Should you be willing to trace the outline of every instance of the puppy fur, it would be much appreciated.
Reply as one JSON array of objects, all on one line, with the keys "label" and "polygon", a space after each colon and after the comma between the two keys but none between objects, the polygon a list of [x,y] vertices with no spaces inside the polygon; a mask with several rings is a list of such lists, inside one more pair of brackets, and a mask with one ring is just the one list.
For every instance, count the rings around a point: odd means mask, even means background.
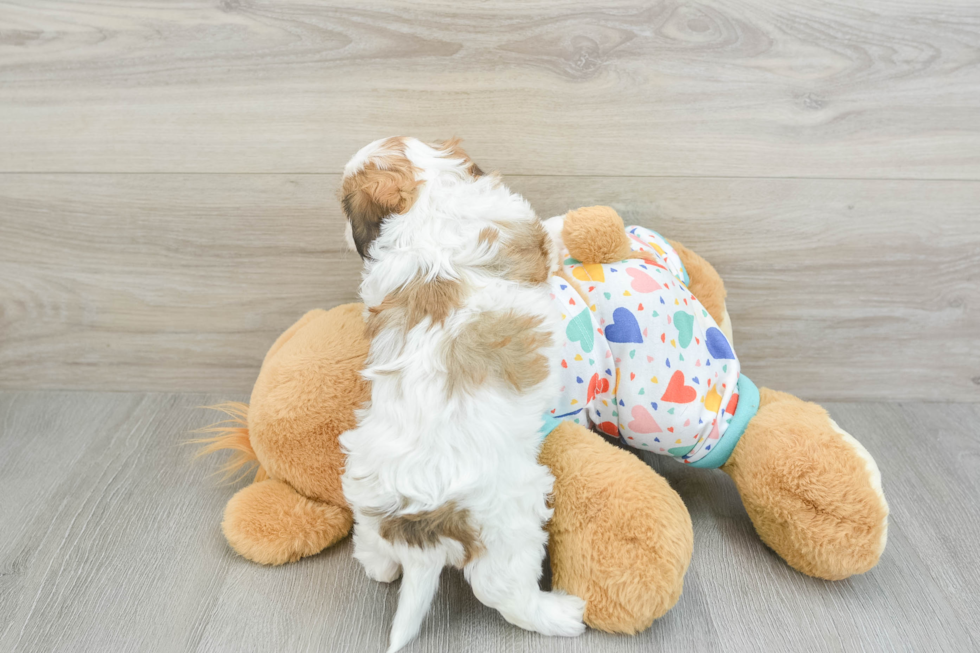
[{"label": "puppy fur", "polygon": [[342,486],[355,515],[355,555],[371,578],[386,583],[403,574],[399,603],[391,630],[389,652],[396,651],[416,636],[446,564],[461,567],[477,598],[515,625],[547,635],[575,636],[583,632],[584,601],[574,596],[538,589],[547,536],[543,526],[552,515],[546,501],[555,481],[547,468],[537,463],[543,412],[556,391],[556,324],[547,284],[557,261],[554,245],[526,200],[506,188],[495,174],[485,175],[454,140],[433,147],[411,138],[389,138],[366,145],[346,166],[341,194],[348,223],[348,241],[366,262],[361,290],[371,344],[364,377],[372,383],[371,402],[358,413],[358,426],[339,438],[348,458]]}]

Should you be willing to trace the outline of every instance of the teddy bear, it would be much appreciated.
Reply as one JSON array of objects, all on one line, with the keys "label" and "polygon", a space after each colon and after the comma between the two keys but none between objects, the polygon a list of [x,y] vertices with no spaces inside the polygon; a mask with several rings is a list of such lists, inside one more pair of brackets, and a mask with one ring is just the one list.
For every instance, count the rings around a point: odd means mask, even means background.
[{"label": "teddy bear", "polygon": [[[224,468],[231,473],[248,465],[257,468],[253,482],[239,490],[226,505],[222,528],[230,547],[249,560],[274,566],[316,554],[349,534],[353,520],[339,483],[345,459],[337,438],[355,425],[355,409],[370,397],[370,386],[360,375],[369,347],[360,303],[308,312],[277,339],[264,358],[248,404],[221,404],[230,419],[206,430],[204,454],[228,449],[235,453]],[[716,401],[705,388],[698,401],[672,385],[672,372],[644,411],[656,423],[652,410],[682,405],[667,400],[680,398],[702,411],[713,408],[720,425],[700,428],[692,446],[688,441],[660,451],[692,466],[718,467],[732,478],[761,540],[799,572],[834,581],[872,569],[885,547],[888,511],[878,470],[870,454],[820,407],[789,394],[740,382],[728,383]],[[651,450],[667,432],[644,421],[639,410],[613,417],[608,384],[598,381],[586,392],[596,415],[577,411],[548,425],[538,459],[554,474],[553,517],[547,526],[553,586],[586,600],[585,623],[606,632],[634,633],[644,629],[678,602],[693,549],[692,523],[683,502],[665,480],[623,445]],[[692,305],[703,311],[700,332],[679,324],[672,349],[701,335],[731,349],[731,331],[723,282],[709,262],[681,244],[627,228],[610,207],[588,207],[545,222],[566,253],[557,287],[594,313],[589,293],[602,292],[599,277],[637,261],[660,286],[677,283]],[[616,338],[602,318],[590,315],[597,337]],[[739,437],[721,436],[721,425]]]}]

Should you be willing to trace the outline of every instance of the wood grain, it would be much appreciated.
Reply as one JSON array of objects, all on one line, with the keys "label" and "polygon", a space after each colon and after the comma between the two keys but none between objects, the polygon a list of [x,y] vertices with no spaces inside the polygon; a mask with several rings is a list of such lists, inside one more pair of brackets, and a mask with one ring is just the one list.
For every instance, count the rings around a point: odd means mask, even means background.
[{"label": "wood grain", "polygon": [[468,139],[468,150],[507,174],[980,179],[980,10],[974,0],[830,2],[819,0],[784,3],[756,0],[565,2],[479,3],[277,0],[63,2],[59,0],[7,0],[0,9],[0,170],[16,172],[337,172],[354,151],[374,138],[403,133],[432,139],[457,134]]},{"label": "wood grain", "polygon": [[[196,406],[239,396],[112,393],[0,392],[0,650],[26,653],[53,651],[382,651],[397,601],[398,584],[382,585],[368,580],[352,557],[349,539],[313,558],[278,568],[258,566],[232,554],[219,529],[223,506],[235,489],[209,478],[221,460],[192,461],[192,449],[180,446],[188,431],[215,418]],[[980,536],[980,511],[969,497],[975,496],[978,408],[974,405],[847,403],[827,406],[836,421],[863,442],[879,463],[891,511],[888,547],[879,565],[865,575],[836,583],[813,580],[790,569],[758,540],[730,480],[720,471],[693,470],[649,453],[645,458],[683,496],[695,526],[695,553],[679,604],[649,629],[631,638],[590,631],[578,639],[546,638],[517,629],[477,601],[459,573],[447,570],[419,639],[405,650],[409,653],[452,651],[480,653],[706,651],[968,651],[980,647],[980,628],[973,616],[980,607],[980,562],[974,544]],[[929,455],[940,450],[962,455]]]},{"label": "wood grain", "polygon": [[[307,310],[355,300],[361,262],[343,244],[335,175],[9,175],[0,177],[0,388],[35,388],[249,392],[263,354],[277,335]],[[977,401],[980,397],[980,182],[956,182],[513,177],[506,180],[527,196],[543,217],[599,202],[613,205],[628,222],[650,226],[694,248],[716,265],[727,282],[737,350],[747,374],[757,382],[817,400],[906,399]]]}]

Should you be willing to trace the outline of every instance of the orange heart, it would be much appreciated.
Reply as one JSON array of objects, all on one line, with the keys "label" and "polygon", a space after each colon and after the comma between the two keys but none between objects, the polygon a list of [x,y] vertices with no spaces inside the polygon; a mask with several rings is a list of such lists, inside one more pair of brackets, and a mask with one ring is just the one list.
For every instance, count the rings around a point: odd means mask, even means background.
[{"label": "orange heart", "polygon": [[590,402],[597,396],[609,391],[609,381],[605,378],[600,378],[599,374],[595,373],[590,380],[587,393],[587,401]]},{"label": "orange heart", "polygon": [[697,391],[691,386],[684,385],[684,373],[677,369],[670,378],[667,388],[660,400],[673,403],[692,403],[697,397]]},{"label": "orange heart", "polygon": [[608,422],[603,422],[598,425],[598,428],[605,433],[612,436],[618,436],[619,434],[618,427],[612,422],[606,421]]}]

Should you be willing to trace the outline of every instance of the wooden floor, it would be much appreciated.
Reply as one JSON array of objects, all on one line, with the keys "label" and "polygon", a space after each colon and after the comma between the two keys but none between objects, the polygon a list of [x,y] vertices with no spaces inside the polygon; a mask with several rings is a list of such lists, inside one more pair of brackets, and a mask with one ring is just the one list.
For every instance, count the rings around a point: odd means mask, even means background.
[{"label": "wooden floor", "polygon": [[796,574],[759,543],[726,476],[649,460],[682,493],[695,521],[696,551],[681,602],[667,616],[636,638],[589,633],[577,640],[547,640],[511,627],[476,602],[458,574],[448,572],[415,651],[963,651],[980,649],[980,425],[980,7],[976,0],[698,0],[551,0],[456,2],[437,0],[0,0],[0,651],[380,651],[393,613],[397,589],[370,583],[353,563],[348,541],[313,559],[273,570],[234,557],[219,532],[223,504],[234,490],[208,478],[218,461],[193,462],[181,439],[211,418],[195,406],[248,395],[262,356],[277,335],[307,310],[355,300],[361,262],[345,250],[337,191],[343,164],[359,147],[376,138],[400,133],[433,140],[459,135],[482,168],[497,171],[545,217],[590,204],[611,204],[626,218],[686,243],[714,263],[725,279],[741,366],[756,382],[828,404],[836,420],[863,441],[879,461],[892,511],[889,546],[878,569],[843,583],[824,583]]},{"label": "wooden floor", "polygon": [[[215,416],[196,407],[228,396],[185,394],[0,392],[0,651],[78,651],[382,651],[396,602],[398,582],[388,587],[368,580],[352,557],[349,539],[313,558],[278,568],[261,567],[236,556],[225,544],[219,528],[223,505],[235,489],[209,478],[219,460],[192,461],[193,451],[180,442]],[[420,638],[409,652],[652,651],[967,651],[980,649],[980,556],[980,510],[975,499],[980,488],[980,407],[963,404],[829,404],[833,419],[861,439],[880,464],[891,509],[888,546],[880,564],[865,575],[836,583],[815,580],[794,572],[759,542],[729,479],[718,471],[693,470],[651,455],[651,462],[683,497],[695,524],[695,553],[679,604],[648,630],[636,636],[613,636],[593,631],[573,640],[543,638],[509,625],[496,613],[478,603],[459,573],[447,571]]]}]

